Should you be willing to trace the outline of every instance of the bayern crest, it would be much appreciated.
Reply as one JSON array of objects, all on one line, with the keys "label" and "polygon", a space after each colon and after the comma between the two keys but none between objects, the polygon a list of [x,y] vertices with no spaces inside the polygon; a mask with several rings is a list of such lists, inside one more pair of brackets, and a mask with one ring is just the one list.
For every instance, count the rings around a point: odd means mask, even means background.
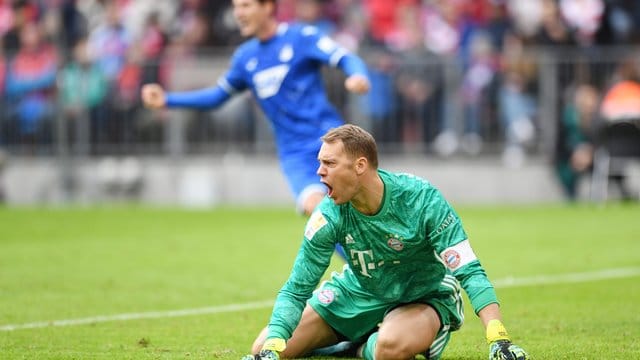
[{"label": "bayern crest", "polygon": [[327,289],[323,289],[317,293],[317,297],[320,302],[324,304],[329,304],[334,301],[335,296],[333,290]]},{"label": "bayern crest", "polygon": [[456,251],[452,249],[449,249],[444,253],[443,258],[447,265],[450,269],[454,269],[457,268],[460,263],[461,259],[461,258],[460,254]]},{"label": "bayern crest", "polygon": [[403,250],[404,246],[404,244],[400,238],[396,235],[390,235],[390,236],[387,241],[387,245],[391,248],[397,251],[399,251]]}]

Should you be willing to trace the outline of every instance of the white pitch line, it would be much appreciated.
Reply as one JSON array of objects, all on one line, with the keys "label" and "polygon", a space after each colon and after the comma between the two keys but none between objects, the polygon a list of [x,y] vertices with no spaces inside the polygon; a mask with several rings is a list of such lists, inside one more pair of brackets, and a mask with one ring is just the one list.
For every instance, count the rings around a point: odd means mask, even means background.
[{"label": "white pitch line", "polygon": [[529,277],[517,278],[509,277],[492,281],[494,287],[499,288],[519,287],[524,286],[557,284],[586,282],[609,279],[632,277],[640,275],[640,268],[636,267],[628,268],[617,268],[588,272],[547,275]]},{"label": "white pitch line", "polygon": [[[125,321],[139,319],[146,319],[176,317],[207,314],[226,313],[267,308],[273,306],[275,300],[264,300],[255,302],[217,306],[179,310],[136,313],[128,313],[112,315],[103,315],[84,318],[46,321],[18,324],[0,325],[0,331],[11,331],[23,329],[27,329],[81,325],[115,321]],[[496,288],[503,288],[570,283],[575,283],[640,276],[640,268],[635,266],[630,268],[622,268],[606,269],[598,271],[539,276],[517,278],[511,277],[496,280],[492,282]]]},{"label": "white pitch line", "polygon": [[58,320],[6,325],[0,326],[0,331],[10,331],[22,329],[28,329],[50,327],[57,327],[78,325],[91,324],[113,321],[124,321],[138,319],[164,318],[206,314],[225,313],[235,312],[245,310],[251,310],[265,308],[273,306],[274,300],[263,301],[239,304],[235,304],[189,309],[165,311],[161,311],[137,313],[128,313],[112,315],[103,315],[91,317],[75,319]]}]

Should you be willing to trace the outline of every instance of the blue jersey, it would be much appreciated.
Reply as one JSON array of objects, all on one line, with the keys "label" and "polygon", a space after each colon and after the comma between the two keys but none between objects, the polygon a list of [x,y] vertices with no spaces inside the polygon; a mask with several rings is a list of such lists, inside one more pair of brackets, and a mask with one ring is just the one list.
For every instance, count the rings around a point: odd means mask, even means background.
[{"label": "blue jersey", "polygon": [[[337,111],[330,103],[326,95],[320,70],[323,65],[338,67],[348,76],[355,74],[366,75],[366,66],[359,58],[351,54],[313,26],[300,24],[283,24],[279,25],[276,35],[265,41],[254,38],[242,44],[234,53],[229,70],[219,79],[216,87],[194,92],[169,94],[167,98],[167,106],[189,106],[203,108],[211,108],[219,105],[235,93],[247,89],[251,90],[271,124],[274,133],[280,160],[293,191],[298,195],[307,186],[309,181],[320,183],[315,171],[318,165],[316,157],[321,145],[320,138],[328,129],[342,125],[343,121]],[[306,180],[292,179],[297,175],[291,175],[295,171],[307,172]],[[302,163],[308,170],[300,169]]]},{"label": "blue jersey", "polygon": [[280,154],[295,153],[305,149],[319,150],[320,138],[326,131],[343,123],[337,111],[329,102],[325,93],[320,70],[324,63],[335,67],[347,53],[332,40],[318,32],[317,28],[312,26],[281,24],[275,37],[263,42],[255,38],[243,44],[234,54],[229,72],[218,83],[230,92],[250,88],[273,127]]}]

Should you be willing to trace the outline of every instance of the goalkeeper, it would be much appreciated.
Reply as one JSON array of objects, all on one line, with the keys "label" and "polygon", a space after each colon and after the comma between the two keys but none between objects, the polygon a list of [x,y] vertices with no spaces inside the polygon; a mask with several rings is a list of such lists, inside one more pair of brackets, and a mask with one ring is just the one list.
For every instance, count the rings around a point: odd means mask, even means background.
[{"label": "goalkeeper", "polygon": [[[358,356],[367,359],[411,359],[421,354],[428,359],[440,359],[452,333],[461,327],[464,320],[461,287],[465,290],[477,315],[485,326],[490,360],[505,359],[523,360],[530,358],[523,349],[513,343],[501,321],[501,315],[496,294],[470,244],[459,217],[437,189],[425,180],[411,175],[387,172],[378,168],[376,143],[370,134],[355,125],[344,125],[325,133],[318,157],[320,164],[317,172],[329,192],[307,222],[301,247],[289,278],[278,294],[268,326],[259,334],[252,347],[253,355],[247,355],[244,359],[263,359],[294,358],[312,354]],[[343,271],[316,288],[330,262],[333,249],[338,242],[350,257]]]}]

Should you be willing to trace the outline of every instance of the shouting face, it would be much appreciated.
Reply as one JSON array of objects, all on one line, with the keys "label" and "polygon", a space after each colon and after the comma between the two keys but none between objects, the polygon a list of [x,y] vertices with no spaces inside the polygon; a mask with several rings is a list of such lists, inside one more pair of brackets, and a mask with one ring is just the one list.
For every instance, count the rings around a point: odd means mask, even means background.
[{"label": "shouting face", "polygon": [[328,196],[332,198],[336,204],[342,204],[351,201],[358,192],[360,188],[359,170],[357,162],[348,155],[345,151],[343,142],[339,140],[331,143],[324,142],[322,145],[318,155],[318,159],[320,163],[317,173],[321,178],[321,182],[327,186],[328,190]]}]

